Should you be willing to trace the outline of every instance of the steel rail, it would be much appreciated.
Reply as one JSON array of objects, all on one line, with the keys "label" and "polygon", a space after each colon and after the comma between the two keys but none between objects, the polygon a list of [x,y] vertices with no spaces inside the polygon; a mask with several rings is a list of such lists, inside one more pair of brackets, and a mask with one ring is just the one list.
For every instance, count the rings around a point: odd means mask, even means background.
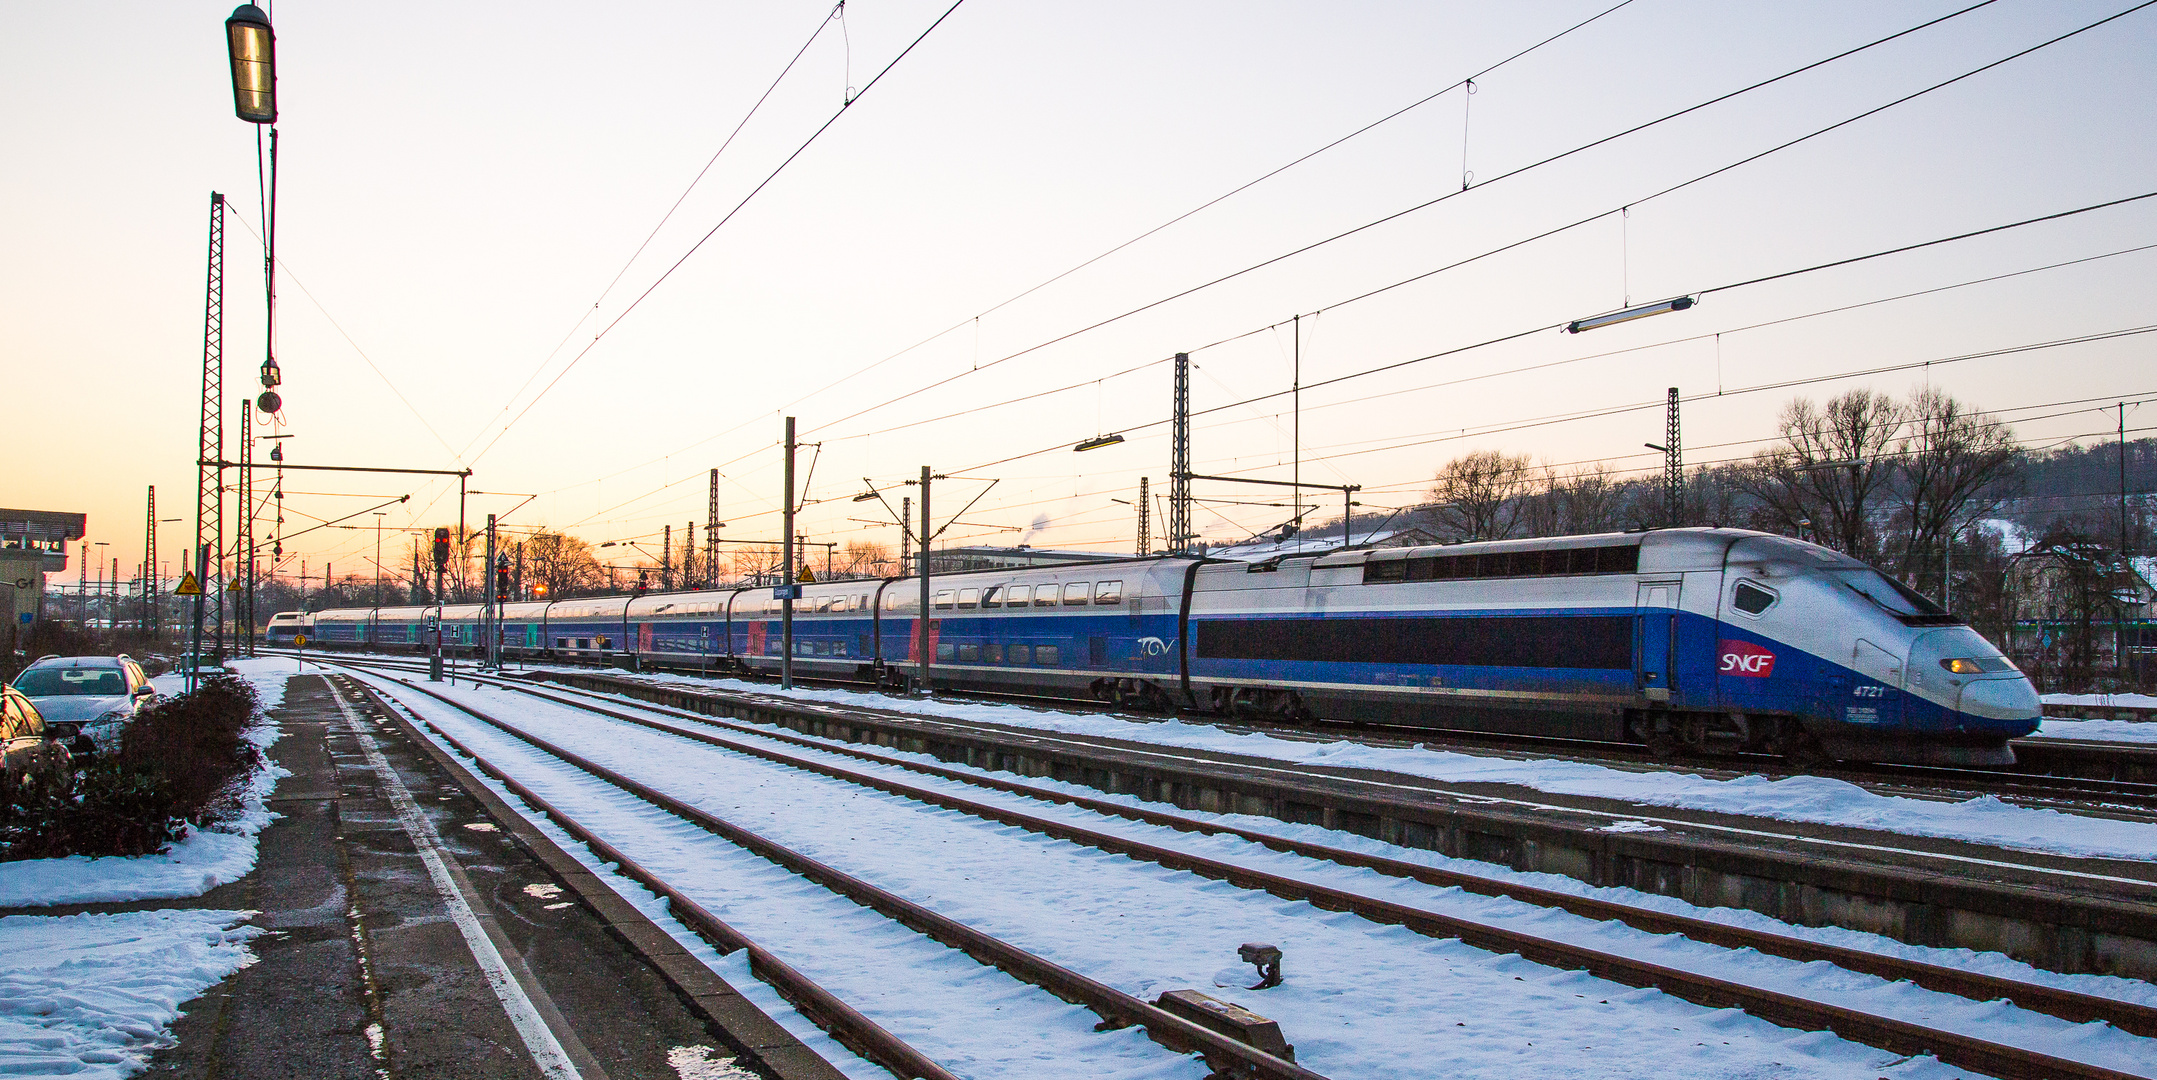
[{"label": "steel rail", "polygon": [[[438,692],[388,676],[404,687],[438,700],[568,764],[930,938],[1063,999],[1095,1011],[1108,1027],[1139,1026],[1156,1042],[1176,1052],[1197,1052],[1218,1069],[1263,1080],[1328,1080],[1324,1076],[1206,1028],[1093,979],[1063,967],[802,854],[530,734]],[[469,756],[492,770],[482,757],[460,747]],[[422,719],[431,730],[448,737],[438,726]]]},{"label": "steel rail", "polygon": [[[435,725],[427,723],[434,733],[529,805],[538,810],[604,860],[616,864],[619,873],[665,898],[671,913],[723,955],[747,949],[750,972],[847,1049],[907,1080],[956,1080],[960,1078],[849,1005],[647,869],[612,844]],[[371,687],[353,680],[360,692],[392,719],[399,719],[387,700]]]},{"label": "steel rail", "polygon": [[[1901,1054],[1931,1054],[1946,1063],[2011,1078],[2070,1077],[2115,1080],[2132,1074],[1642,961],[1347,892],[917,788],[765,750],[517,687],[534,697],[717,746],[1101,850],[1366,918],[1503,954],[1512,952],[1545,966],[1579,970],[1626,985],[1650,987],[1711,1008],[1736,1007],[1772,1023],[1801,1030],[1829,1030],[1842,1037]],[[2034,999],[2039,991],[2067,1009],[2089,1012],[2088,1019],[2123,1018],[2141,1034],[2157,1028],[2157,1009],[1997,979],[2005,991]],[[1974,989],[1990,978],[1926,965],[1814,945],[1821,959],[1848,952],[1886,979],[1909,978],[1921,972],[1933,981]],[[576,756],[444,697],[452,704],[534,746],[616,783],[603,767],[587,766]],[[1664,915],[1671,922],[1700,922],[1704,932],[1728,936],[1740,947],[1758,947],[1742,929]],[[1246,837],[1273,846],[1292,843],[1256,834]],[[1621,908],[1620,918],[1640,913]],[[1041,793],[1011,785],[1026,795]]]},{"label": "steel rail", "polygon": [[[1600,921],[1616,921],[1653,934],[1676,934],[1724,948],[1745,948],[1799,962],[1823,961],[1853,971],[1978,1001],[2012,1000],[2017,1006],[2077,1023],[2102,1021],[2141,1037],[2157,1037],[2157,1007],[1854,949],[1497,880],[1048,789],[747,724],[730,722],[652,702],[636,707],[764,739],[1116,817],[1208,836],[1233,836],[1278,851],[1486,896],[1503,897]],[[815,772],[1034,831],[1042,819],[849,772],[826,765],[557,696],[510,680],[498,684],[540,699]],[[584,695],[593,693],[560,687],[561,692]]]}]

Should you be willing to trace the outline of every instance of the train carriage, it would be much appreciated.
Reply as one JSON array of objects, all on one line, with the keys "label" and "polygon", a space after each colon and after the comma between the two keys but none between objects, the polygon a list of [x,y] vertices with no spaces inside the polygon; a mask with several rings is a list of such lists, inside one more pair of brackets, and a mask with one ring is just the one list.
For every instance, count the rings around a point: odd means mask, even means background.
[{"label": "train carriage", "polygon": [[[925,648],[938,687],[1240,713],[1643,743],[1659,752],[1737,750],[1899,761],[1989,763],[2012,761],[2006,740],[2034,731],[2040,714],[2034,688],[1999,651],[1956,618],[1866,564],[1804,541],[1741,530],[1674,530],[1289,556],[1254,562],[1172,556],[932,576],[924,636],[918,578],[805,584],[794,604],[792,668],[802,677],[902,685],[915,678]],[[514,655],[777,674],[784,658],[783,603],[764,587],[508,604],[502,613],[504,649]],[[418,609],[346,609],[309,616],[312,637],[348,648],[378,641],[411,648]],[[478,640],[479,605],[442,608],[445,641],[468,648]]]}]

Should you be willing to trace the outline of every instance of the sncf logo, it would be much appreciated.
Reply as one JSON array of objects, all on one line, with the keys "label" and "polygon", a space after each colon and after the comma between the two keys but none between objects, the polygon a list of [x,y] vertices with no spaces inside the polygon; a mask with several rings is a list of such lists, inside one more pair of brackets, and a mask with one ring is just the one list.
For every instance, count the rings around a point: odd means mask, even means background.
[{"label": "sncf logo", "polygon": [[1748,642],[1724,639],[1720,644],[1719,670],[1724,674],[1745,677],[1765,678],[1772,675],[1775,659],[1774,653]]}]

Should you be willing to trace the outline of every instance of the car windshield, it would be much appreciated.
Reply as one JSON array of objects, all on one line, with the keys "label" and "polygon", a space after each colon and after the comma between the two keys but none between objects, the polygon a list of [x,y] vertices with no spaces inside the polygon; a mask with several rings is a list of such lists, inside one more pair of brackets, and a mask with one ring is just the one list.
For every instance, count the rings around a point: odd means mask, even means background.
[{"label": "car windshield", "polygon": [[1932,601],[1873,569],[1834,571],[1852,590],[1860,593],[1882,608],[1893,614],[1905,616],[1941,616],[1947,613]]},{"label": "car windshield", "polygon": [[117,668],[44,668],[23,671],[14,682],[15,687],[25,695],[33,697],[77,695],[84,696],[118,696],[126,693],[125,679]]}]

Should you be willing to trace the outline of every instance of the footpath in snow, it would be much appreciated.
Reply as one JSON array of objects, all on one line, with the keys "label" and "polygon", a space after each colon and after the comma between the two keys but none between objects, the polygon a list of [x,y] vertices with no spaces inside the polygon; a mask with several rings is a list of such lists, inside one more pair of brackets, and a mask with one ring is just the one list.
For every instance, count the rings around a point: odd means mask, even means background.
[{"label": "footpath in snow", "polygon": [[[246,943],[260,931],[241,924],[252,912],[202,909],[171,909],[107,914],[11,915],[0,919],[0,1076],[59,1075],[93,1078],[129,1077],[143,1068],[150,1053],[169,1042],[168,1030],[184,1004],[253,960]],[[265,805],[282,771],[273,766],[254,775],[237,814],[211,828],[195,829],[158,856],[92,858],[88,856],[0,862],[0,907],[25,908],[196,897],[246,874],[255,867],[259,834],[275,817]],[[265,751],[279,736],[266,711],[281,704],[291,661],[262,658],[230,665],[258,691],[263,712],[248,738]],[[178,693],[179,679],[168,675],[155,680],[160,694]]]},{"label": "footpath in snow", "polygon": [[1346,740],[1326,742],[1280,738],[1261,732],[1233,732],[1212,724],[1132,719],[1011,704],[941,701],[898,701],[874,692],[811,688],[782,691],[771,685],[734,679],[646,674],[647,681],[707,686],[825,705],[898,710],[954,719],[1326,766],[1387,771],[1452,783],[1506,784],[1549,793],[1610,799],[1640,806],[1659,806],[1950,839],[2020,850],[2083,857],[2157,861],[2157,824],[2117,820],[2015,805],[1988,795],[1954,803],[1877,794],[1849,782],[1814,776],[1714,778],[1673,770],[1635,771],[1580,762],[1520,759],[1424,749],[1372,746]]}]

